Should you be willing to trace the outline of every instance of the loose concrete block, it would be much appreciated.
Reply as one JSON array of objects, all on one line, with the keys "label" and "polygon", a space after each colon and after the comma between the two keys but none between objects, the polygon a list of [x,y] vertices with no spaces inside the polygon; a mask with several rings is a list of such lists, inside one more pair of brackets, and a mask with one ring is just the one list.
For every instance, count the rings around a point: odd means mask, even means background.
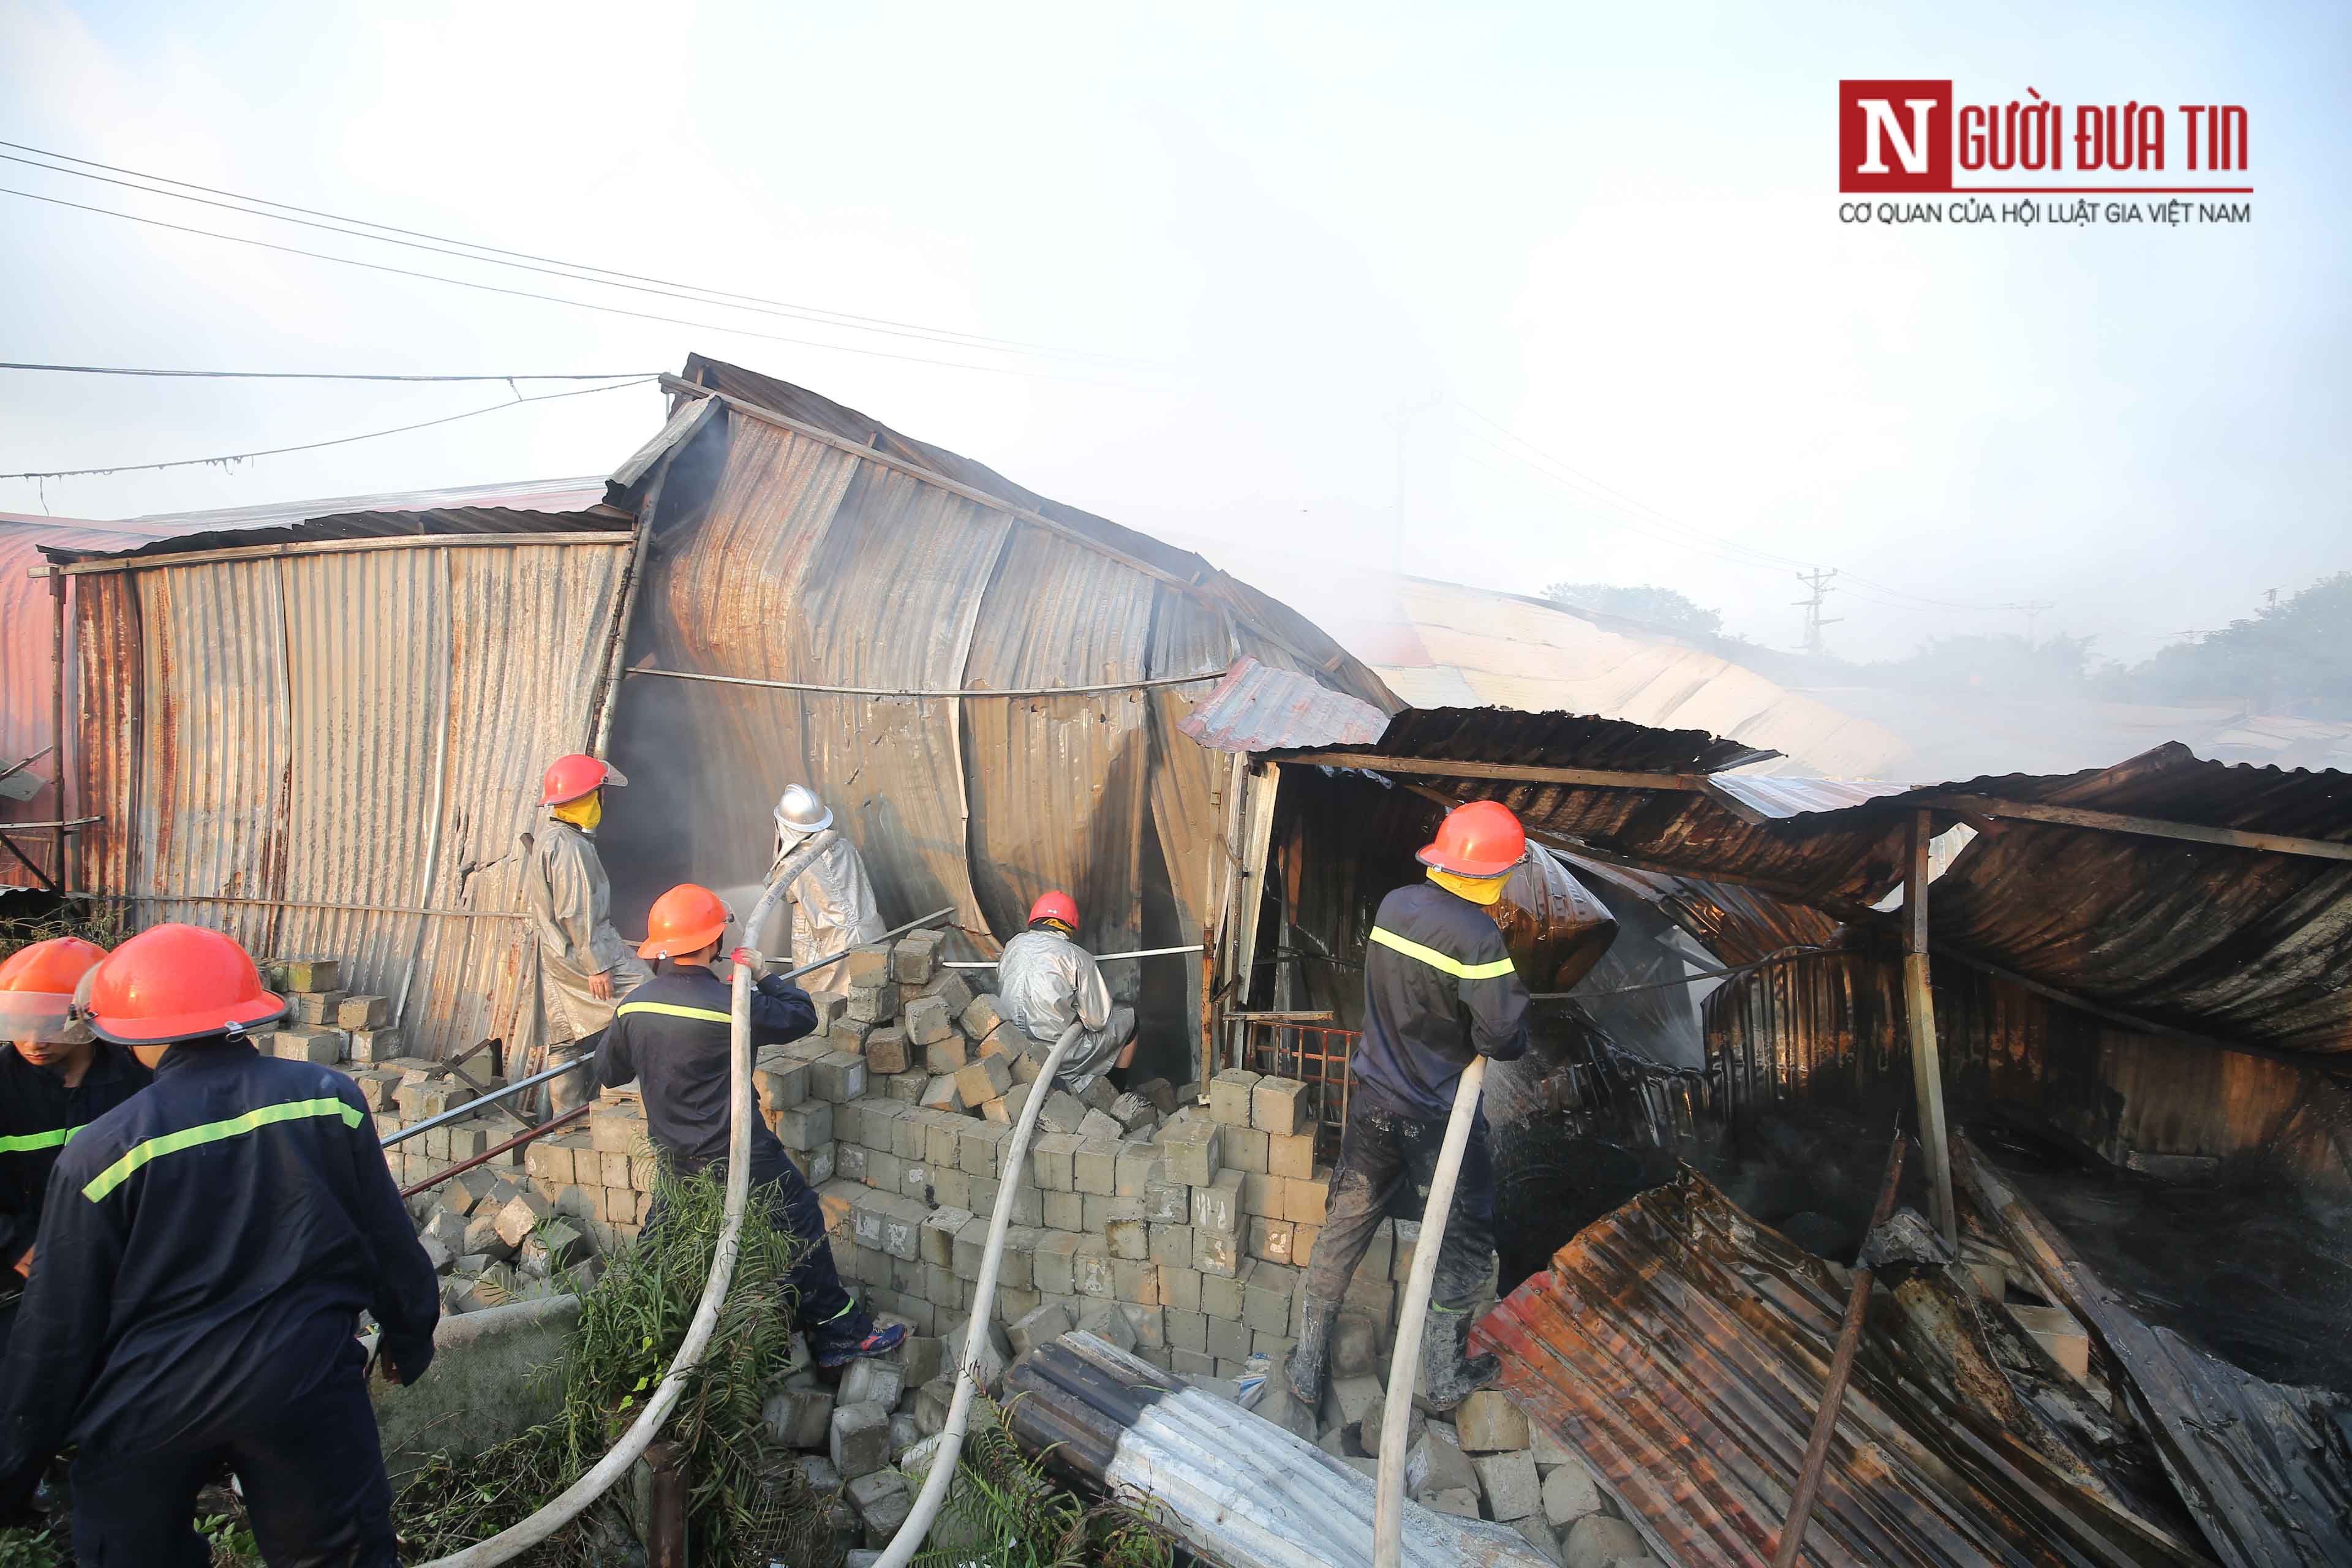
[{"label": "loose concrete block", "polygon": [[882,1358],[864,1358],[851,1363],[843,1373],[837,1390],[837,1399],[844,1404],[873,1403],[894,1408],[899,1401],[903,1384],[903,1369],[894,1362]]},{"label": "loose concrete block", "polygon": [[1238,1231],[1242,1215],[1241,1198],[1242,1173],[1228,1170],[1220,1172],[1213,1182],[1193,1188],[1192,1222],[1196,1229],[1232,1237]]},{"label": "loose concrete block", "polygon": [[[272,1055],[279,1058],[324,1065],[340,1063],[344,1050],[344,1037],[337,1028],[305,1026],[276,1030],[272,1037]],[[421,1085],[412,1096],[417,1107],[411,1119],[435,1113],[423,1109],[425,1092]],[[402,1090],[395,1090],[395,1100],[406,1113],[409,1106],[400,1099]]]},{"label": "loose concrete block", "polygon": [[889,1458],[889,1410],[886,1405],[838,1405],[832,1414],[830,1434],[830,1458],[836,1469],[847,1480],[876,1472],[887,1465]]},{"label": "loose concrete block", "polygon": [[1264,1174],[1267,1172],[1268,1153],[1268,1135],[1257,1129],[1228,1126],[1221,1133],[1222,1155],[1225,1167],[1249,1173]]},{"label": "loose concrete block", "polygon": [[520,1193],[499,1210],[493,1223],[495,1235],[509,1250],[519,1248],[539,1224],[554,1214],[552,1204],[534,1192]]},{"label": "loose concrete block", "polygon": [[1049,1231],[1040,1237],[1033,1255],[1033,1276],[1035,1289],[1051,1296],[1072,1296],[1078,1293],[1076,1279],[1076,1255],[1083,1238],[1069,1231]]},{"label": "loose concrete block", "polygon": [[940,1377],[920,1386],[916,1393],[913,1414],[919,1430],[928,1436],[936,1435],[944,1429],[953,1400],[956,1380],[952,1374]]},{"label": "loose concrete block", "polygon": [[915,1262],[921,1257],[919,1231],[929,1212],[920,1201],[887,1194],[883,1200],[882,1249],[895,1258]]},{"label": "loose concrete block", "polygon": [[954,1075],[957,1087],[967,1107],[990,1100],[1002,1098],[1012,1083],[1010,1068],[1003,1058],[983,1058],[968,1063]]},{"label": "loose concrete block", "polygon": [[1150,1228],[1141,1218],[1141,1199],[1120,1199],[1114,1197],[1108,1201],[1113,1211],[1103,1228],[1106,1239],[1113,1258],[1144,1261],[1150,1258]]},{"label": "loose concrete block", "polygon": [[589,1120],[591,1146],[594,1151],[630,1153],[644,1152],[649,1147],[642,1110],[633,1103],[613,1104],[599,1103],[592,1111]]},{"label": "loose concrete block", "polygon": [[[1553,1528],[1568,1529],[1580,1520],[1601,1511],[1602,1500],[1594,1478],[1580,1462],[1573,1461],[1556,1466],[1542,1482],[1542,1505],[1544,1516]],[[1540,1460],[1540,1453],[1530,1456]]]},{"label": "loose concrete block", "polygon": [[1159,1267],[1162,1305],[1172,1310],[1197,1312],[1202,1310],[1202,1291],[1206,1279],[1195,1268]]},{"label": "loose concrete block", "polygon": [[291,998],[295,1017],[302,1024],[333,1026],[344,994],[339,991],[330,990],[320,992],[297,993]]},{"label": "loose concrete block", "polygon": [[1275,1177],[1288,1179],[1310,1179],[1315,1172],[1316,1138],[1310,1133],[1293,1136],[1268,1134],[1267,1171]]},{"label": "loose concrete block", "polygon": [[924,1261],[943,1267],[952,1265],[954,1237],[975,1217],[968,1209],[942,1208],[932,1212],[924,1218],[919,1228],[919,1254]]},{"label": "loose concrete block", "polygon": [[1370,1376],[1333,1377],[1329,1384],[1329,1402],[1340,1426],[1360,1424],[1372,1406],[1384,1399],[1384,1391],[1379,1380]]},{"label": "loose concrete block", "polygon": [[340,960],[331,958],[299,958],[285,960],[285,987],[295,993],[335,991],[341,987]]},{"label": "loose concrete block", "polygon": [[842,969],[843,983],[848,987],[879,987],[890,982],[891,949],[887,944],[868,944],[853,948],[845,954]]},{"label": "loose concrete block", "polygon": [[1079,1193],[1108,1197],[1115,1193],[1117,1161],[1120,1148],[1115,1140],[1082,1139],[1074,1152],[1073,1184]]},{"label": "loose concrete block", "polygon": [[1563,1562],[1558,1534],[1538,1512],[1511,1522],[1538,1558],[1558,1567]]},{"label": "loose concrete block", "polygon": [[1280,1218],[1285,1205],[1282,1179],[1257,1173],[1242,1173],[1239,1205],[1244,1215]]},{"label": "loose concrete block", "polygon": [[1002,1123],[983,1120],[967,1122],[958,1134],[958,1167],[977,1179],[995,1179],[1002,1175],[1002,1157],[1010,1142],[1010,1128]]},{"label": "loose concrete block", "polygon": [[846,990],[844,1012],[845,1020],[873,1026],[886,1025],[896,1021],[901,994],[894,985],[867,986],[853,984]]},{"label": "loose concrete block", "polygon": [[1267,1075],[1253,1086],[1251,1099],[1251,1123],[1255,1129],[1271,1134],[1296,1135],[1308,1131],[1308,1086],[1299,1079]]},{"label": "loose concrete block", "polygon": [[1220,1129],[1216,1124],[1193,1122],[1181,1125],[1171,1121],[1164,1129],[1161,1145],[1169,1163],[1169,1179],[1193,1187],[1207,1186],[1217,1179],[1221,1150]]},{"label": "loose concrete block", "polygon": [[1366,1313],[1343,1310],[1335,1322],[1330,1350],[1333,1371],[1339,1376],[1374,1376],[1380,1369],[1383,1325]]},{"label": "loose concrete block", "polygon": [[808,1064],[803,1061],[786,1060],[757,1070],[754,1075],[754,1083],[763,1113],[771,1113],[801,1104],[806,1100],[808,1091]]},{"label": "loose concrete block", "polygon": [[1285,1333],[1291,1321],[1294,1299],[1300,1282],[1297,1270],[1261,1261],[1253,1261],[1243,1274],[1244,1300],[1243,1321],[1254,1330],[1273,1334]]},{"label": "loose concrete block", "polygon": [[1192,1266],[1194,1233],[1191,1226],[1149,1225],[1148,1229],[1148,1247],[1150,1258],[1164,1269],[1189,1270]]},{"label": "loose concrete block", "polygon": [[404,1048],[403,1031],[395,1028],[378,1026],[350,1030],[347,1045],[350,1060],[356,1064],[373,1064],[387,1062],[402,1056]]},{"label": "loose concrete block", "polygon": [[1043,1223],[1051,1228],[1073,1232],[1084,1232],[1087,1228],[1084,1213],[1085,1196],[1075,1192],[1051,1191],[1041,1194],[1041,1212]]},{"label": "loose concrete block", "polygon": [[1095,1334],[1122,1350],[1132,1352],[1138,1346],[1131,1322],[1116,1301],[1097,1301],[1090,1304],[1080,1313],[1076,1325],[1081,1331]]},{"label": "loose concrete block", "polygon": [[1284,1205],[1280,1217],[1297,1223],[1321,1225],[1326,1217],[1330,1181],[1329,1172],[1326,1171],[1307,1179],[1286,1179],[1283,1184]]},{"label": "loose concrete block", "polygon": [[835,1397],[832,1392],[817,1387],[772,1393],[763,1404],[762,1417],[773,1440],[793,1449],[811,1449],[828,1446]]},{"label": "loose concrete block", "polygon": [[1148,1129],[1155,1123],[1160,1114],[1152,1101],[1143,1095],[1130,1091],[1119,1095],[1112,1103],[1108,1113],[1126,1131],[1130,1132]]},{"label": "loose concrete block", "polygon": [[961,1013],[960,1022],[963,1034],[974,1040],[985,1038],[1007,1020],[1008,1016],[1000,999],[994,994],[983,994],[973,997]]},{"label": "loose concrete block", "polygon": [[809,1085],[811,1095],[816,1100],[836,1103],[856,1100],[866,1092],[867,1068],[862,1058],[843,1052],[832,1052],[811,1063]]},{"label": "loose concrete block", "polygon": [[814,1099],[777,1112],[773,1121],[773,1128],[777,1137],[788,1150],[806,1152],[833,1141],[834,1104],[823,1099]]},{"label": "loose concrete block", "polygon": [[1432,1511],[1475,1520],[1481,1518],[1477,1492],[1475,1488],[1450,1488],[1428,1493],[1418,1500]]},{"label": "loose concrete block", "polygon": [[[1408,1455],[1408,1486],[1417,1493],[1465,1488],[1475,1495],[1480,1485],[1475,1467],[1460,1449],[1452,1428],[1440,1421],[1430,1421]],[[1421,1478],[1417,1482],[1410,1479],[1417,1475]]]},{"label": "loose concrete block", "polygon": [[1160,1305],[1139,1304],[1121,1300],[1120,1309],[1133,1329],[1139,1355],[1149,1356],[1153,1352],[1164,1352],[1168,1346],[1165,1331],[1165,1310]]},{"label": "loose concrete block", "polygon": [[1237,1278],[1244,1259],[1237,1235],[1195,1226],[1193,1243],[1193,1269],[1201,1274],[1230,1279]]},{"label": "loose concrete block", "polygon": [[1209,1108],[1212,1120],[1220,1124],[1240,1127],[1251,1126],[1253,1092],[1261,1075],[1245,1068],[1234,1068],[1219,1071],[1211,1081]]},{"label": "loose concrete block", "polygon": [[936,998],[922,998],[907,1004],[903,1012],[903,1026],[907,1037],[917,1046],[926,1046],[947,1039],[955,1033],[947,1007],[943,1002]]},{"label": "loose concrete block", "polygon": [[[1384,1437],[1385,1405],[1384,1400],[1377,1401],[1360,1416],[1360,1445],[1367,1453],[1378,1455]],[[1417,1405],[1409,1408],[1405,1429],[1408,1454],[1418,1444],[1426,1426],[1426,1415]]]},{"label": "loose concrete block", "polygon": [[961,972],[942,969],[920,987],[920,996],[940,1001],[946,1006],[951,1017],[961,1016],[973,999],[973,993],[970,983]]},{"label": "loose concrete block", "polygon": [[951,1075],[940,1075],[929,1078],[919,1101],[924,1108],[945,1112],[961,1112],[964,1108],[964,1102],[958,1090],[956,1079]]},{"label": "loose concrete block", "polygon": [[1069,1331],[1073,1326],[1068,1313],[1059,1304],[1046,1303],[1027,1313],[1010,1326],[1008,1336],[1015,1358],[1025,1355],[1039,1345],[1052,1341]]},{"label": "loose concrete block", "polygon": [[1601,1514],[1591,1514],[1577,1521],[1567,1532],[1563,1552],[1567,1568],[1609,1568],[1622,1559],[1631,1563],[1646,1560],[1646,1550],[1638,1531],[1622,1520]]},{"label": "loose concrete block", "polygon": [[978,1212],[979,1205],[973,1178],[960,1170],[930,1167],[931,1200],[940,1205]]},{"label": "loose concrete block", "polygon": [[1116,1289],[1108,1244],[1099,1235],[1080,1237],[1073,1254],[1074,1278],[1077,1294],[1102,1300],[1115,1299]]},{"label": "loose concrete block", "polygon": [[1146,1184],[1143,1193],[1145,1219],[1155,1225],[1189,1225],[1191,1220],[1191,1189],[1177,1182],[1154,1181]]},{"label": "loose concrete block", "polygon": [[904,1029],[897,1026],[876,1028],[864,1042],[863,1057],[869,1075],[895,1075],[908,1071],[915,1064],[914,1049]]},{"label": "loose concrete block", "polygon": [[961,1071],[970,1064],[971,1058],[967,1044],[961,1036],[952,1033],[922,1047],[922,1064],[926,1072],[935,1075],[953,1075]]},{"label": "loose concrete block", "polygon": [[1049,1092],[1046,1101],[1040,1112],[1039,1126],[1055,1132],[1076,1133],[1088,1107],[1066,1091],[1056,1089]]},{"label": "loose concrete block", "polygon": [[1078,1132],[1083,1139],[1115,1143],[1120,1140],[1125,1131],[1117,1121],[1099,1109],[1088,1108],[1081,1118]]},{"label": "loose concrete block", "polygon": [[1286,1266],[1292,1264],[1295,1228],[1291,1222],[1267,1219],[1260,1215],[1249,1218],[1245,1248],[1249,1257]]},{"label": "loose concrete block", "polygon": [[980,1343],[975,1350],[970,1344],[971,1320],[967,1316],[951,1321],[943,1327],[942,1336],[960,1366],[969,1358],[971,1363],[973,1380],[980,1391],[992,1396],[1001,1386],[1003,1373],[1011,1357],[1010,1343],[1002,1327],[992,1321],[983,1322]]},{"label": "loose concrete block", "polygon": [[937,954],[943,935],[936,931],[917,931],[900,939],[893,952],[889,977],[902,984],[920,985],[929,981],[935,972]]},{"label": "loose concrete block", "polygon": [[1208,1344],[1210,1353],[1221,1362],[1244,1362],[1253,1352],[1251,1331],[1237,1321],[1212,1316],[1208,1320]]},{"label": "loose concrete block", "polygon": [[340,998],[331,1021],[344,1029],[379,1030],[390,1023],[390,999],[378,995],[358,995],[346,994]]},{"label": "loose concrete block", "polygon": [[845,1013],[830,1023],[822,1034],[814,1035],[811,1038],[826,1050],[861,1056],[866,1052],[873,1033],[885,1026],[850,1018]]},{"label": "loose concrete block", "polygon": [[1531,1452],[1523,1449],[1478,1455],[1472,1459],[1489,1509],[1496,1521],[1510,1522],[1540,1512],[1542,1506],[1541,1484]]},{"label": "loose concrete block", "polygon": [[1529,1426],[1524,1414],[1503,1394],[1494,1390],[1483,1390],[1471,1394],[1456,1412],[1454,1419],[1461,1446],[1466,1453],[1475,1454],[1514,1451],[1530,1447]]}]

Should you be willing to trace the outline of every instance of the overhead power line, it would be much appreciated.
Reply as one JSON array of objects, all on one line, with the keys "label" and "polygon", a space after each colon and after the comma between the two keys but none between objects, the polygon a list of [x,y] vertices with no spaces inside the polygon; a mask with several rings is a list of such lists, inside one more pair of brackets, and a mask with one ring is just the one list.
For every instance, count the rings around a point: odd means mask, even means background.
[{"label": "overhead power line", "polygon": [[91,366],[24,362],[0,362],[0,370],[145,377],[211,379],[259,379],[394,383],[505,383],[558,381],[608,381],[656,378],[661,372],[441,374],[225,371]]},{"label": "overhead power line", "polygon": [[[1,140],[0,146],[58,161],[52,164],[0,153],[6,161],[160,195],[357,237],[585,281],[829,324],[971,347],[1104,363],[1117,363],[1119,357],[842,311],[599,267],[277,201]],[[141,184],[86,173],[93,168],[152,184]],[[183,194],[191,190],[229,200],[209,201]],[[380,232],[367,235],[340,224]]]},{"label": "overhead power line", "polygon": [[17,196],[72,209],[278,252],[309,258],[367,270],[421,279],[507,297],[535,300],[577,309],[832,352],[992,374],[1040,379],[1108,384],[1092,378],[1063,376],[1017,366],[980,364],[794,337],[742,327],[681,318],[455,278],[205,229],[9,187],[0,187],[0,195]]},{"label": "overhead power line", "polygon": [[637,380],[519,398],[427,421],[330,439],[278,447],[194,458],[133,464],[119,464],[64,470],[0,474],[0,479],[45,481],[57,479],[154,470],[193,466],[220,465],[260,458],[313,450],[433,427],[528,405],[576,397],[648,384],[658,378],[647,377]]}]

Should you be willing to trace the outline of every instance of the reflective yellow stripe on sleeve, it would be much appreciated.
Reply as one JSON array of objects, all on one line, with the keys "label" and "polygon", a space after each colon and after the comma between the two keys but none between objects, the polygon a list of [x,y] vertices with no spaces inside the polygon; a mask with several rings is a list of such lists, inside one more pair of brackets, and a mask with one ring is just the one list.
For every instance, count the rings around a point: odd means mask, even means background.
[{"label": "reflective yellow stripe on sleeve", "polygon": [[651,1014],[728,1024],[731,1024],[731,1015],[728,1012],[654,1002],[633,1002],[623,1003],[616,1010],[616,1015]]},{"label": "reflective yellow stripe on sleeve", "polygon": [[21,1135],[0,1136],[0,1153],[37,1151],[63,1146],[82,1128],[77,1127]]},{"label": "reflective yellow stripe on sleeve", "polygon": [[94,1203],[100,1201],[146,1164],[167,1154],[247,1134],[271,1124],[313,1118],[341,1117],[349,1127],[358,1127],[363,1112],[338,1098],[328,1097],[262,1107],[233,1118],[184,1129],[140,1142],[82,1187],[85,1197]]},{"label": "reflective yellow stripe on sleeve", "polygon": [[1483,963],[1465,964],[1436,950],[1412,942],[1376,925],[1370,933],[1371,941],[1460,979],[1472,980],[1496,978],[1513,973],[1513,964],[1507,957]]}]

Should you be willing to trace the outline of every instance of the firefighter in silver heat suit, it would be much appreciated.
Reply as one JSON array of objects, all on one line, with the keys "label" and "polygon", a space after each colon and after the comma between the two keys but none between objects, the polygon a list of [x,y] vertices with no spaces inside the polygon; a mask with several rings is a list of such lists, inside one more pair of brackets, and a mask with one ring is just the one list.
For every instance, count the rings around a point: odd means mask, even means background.
[{"label": "firefighter in silver heat suit", "polygon": [[[784,928],[789,922],[791,965],[794,970],[879,940],[887,929],[870,879],[858,850],[845,835],[840,835],[795,877],[759,929],[743,931],[744,942],[763,953],[785,952]],[[771,874],[788,853],[835,822],[831,810],[814,792],[797,783],[786,787],[774,810],[776,834]],[[809,992],[840,990],[842,965],[834,963],[802,976],[796,983]],[[762,889],[758,885],[722,890],[721,896],[733,908],[748,910],[757,906]]]},{"label": "firefighter in silver heat suit", "polygon": [[[593,1052],[620,999],[650,977],[650,971],[620,937],[610,921],[610,884],[593,841],[604,790],[626,784],[620,773],[597,758],[576,754],[560,758],[546,771],[541,803],[549,816],[530,841],[522,889],[539,944],[549,1018],[549,1067]],[[574,1074],[550,1083],[551,1110],[570,1110],[591,1090],[583,1077]]]},{"label": "firefighter in silver heat suit", "polygon": [[1056,889],[1040,897],[1031,910],[1029,929],[1008,941],[997,963],[998,994],[1009,1017],[1029,1038],[1028,1054],[1040,1062],[1073,1021],[1085,1030],[1055,1074],[1058,1086],[1079,1096],[1109,1068],[1129,1067],[1135,1053],[1135,1015],[1132,1007],[1114,1004],[1094,957],[1073,940],[1078,918],[1074,899]]}]

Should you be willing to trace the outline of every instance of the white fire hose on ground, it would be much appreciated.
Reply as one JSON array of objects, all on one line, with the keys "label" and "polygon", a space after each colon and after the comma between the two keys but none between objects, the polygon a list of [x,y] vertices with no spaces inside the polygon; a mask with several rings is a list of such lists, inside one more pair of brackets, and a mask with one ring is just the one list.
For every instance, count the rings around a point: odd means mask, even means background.
[{"label": "white fire hose on ground", "polygon": [[1397,1328],[1385,1397],[1381,1447],[1378,1459],[1373,1568],[1397,1568],[1402,1553],[1407,1436],[1423,1327],[1440,1254],[1466,1147],[1476,1113],[1488,1058],[1481,1054],[1462,1072],[1428,1196]]},{"label": "white fire hose on ground", "polygon": [[[951,1405],[929,1464],[923,1488],[910,1512],[875,1564],[875,1568],[905,1568],[921,1547],[952,1483],[967,1428],[982,1352],[992,1321],[1001,1258],[1030,1140],[1046,1096],[1034,1092],[1028,1097],[1005,1151],[999,1190],[991,1220]],[[1050,1084],[1065,1056],[1083,1035],[1083,1026],[1074,1022],[1056,1041],[1039,1073],[1038,1083]]]},{"label": "white fire hose on ground", "polygon": [[[628,1431],[593,1468],[532,1515],[490,1538],[425,1564],[423,1568],[488,1568],[509,1561],[569,1524],[629,1471],[656,1436],[683,1394],[687,1380],[701,1362],[714,1334],[738,1259],[740,1230],[748,1198],[752,1091],[750,1028],[751,968],[738,963],[732,982],[729,1155],[722,1224],[703,1296],[669,1370]],[[811,857],[837,836],[830,829],[818,833],[779,863],[744,929],[755,927]]]}]

